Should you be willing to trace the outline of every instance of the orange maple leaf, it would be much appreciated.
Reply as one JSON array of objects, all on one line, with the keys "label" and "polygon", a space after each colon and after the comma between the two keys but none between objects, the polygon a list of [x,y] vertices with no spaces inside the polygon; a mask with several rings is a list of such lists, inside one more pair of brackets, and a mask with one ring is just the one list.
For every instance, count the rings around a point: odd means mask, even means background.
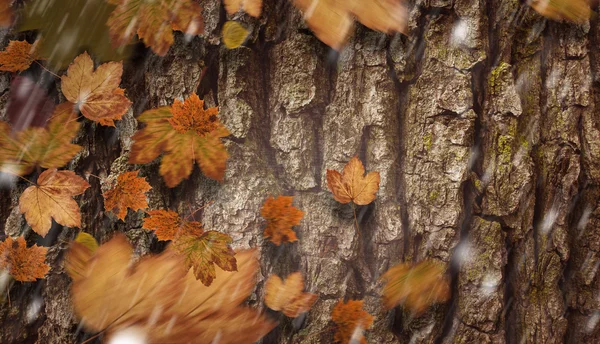
[{"label": "orange maple leaf", "polygon": [[68,163],[81,148],[81,146],[69,143],[75,138],[80,127],[80,123],[76,120],[76,115],[73,111],[72,104],[64,103],[56,107],[46,128],[31,127],[13,134],[9,123],[0,121],[0,170],[22,176],[30,173],[36,165],[46,168],[56,168],[61,167]]},{"label": "orange maple leaf", "polygon": [[370,203],[377,197],[375,195],[379,188],[380,178],[379,172],[371,172],[364,176],[365,170],[361,161],[355,156],[347,163],[343,170],[342,174],[334,170],[327,170],[327,178],[328,186],[337,201],[344,204],[351,202],[351,201],[358,205],[365,205]]},{"label": "orange maple leaf", "polygon": [[265,301],[266,306],[276,311],[281,311],[290,318],[294,318],[307,311],[311,308],[317,297],[315,294],[303,292],[304,286],[304,280],[301,272],[296,272],[288,275],[284,283],[278,275],[271,275],[268,279],[265,285],[266,294]]},{"label": "orange maple leaf", "polygon": [[592,0],[533,0],[528,2],[532,8],[545,17],[558,21],[567,20],[576,23],[583,23],[590,19],[593,12],[590,7]]},{"label": "orange maple leaf", "polygon": [[109,2],[117,5],[116,9],[112,12],[107,23],[111,37],[114,46],[122,46],[130,43],[136,32],[141,40],[157,54],[163,57],[167,52],[174,41],[173,30],[183,31],[190,35],[197,35],[203,32],[204,25],[201,14],[202,8],[192,0],[163,0],[159,1],[147,0],[111,0]]},{"label": "orange maple leaf", "polygon": [[262,0],[223,0],[226,10],[228,14],[232,15],[241,10],[247,13],[251,16],[256,18],[260,17],[262,9]]},{"label": "orange maple leaf", "polygon": [[5,50],[0,52],[0,71],[20,72],[28,69],[35,60],[39,60],[43,59],[36,53],[36,47],[37,41],[33,44],[31,44],[26,41],[13,41],[11,40]]},{"label": "orange maple leaf", "polygon": [[275,199],[271,196],[269,196],[263,205],[261,212],[261,216],[267,220],[267,226],[263,233],[266,238],[270,238],[270,241],[279,246],[283,242],[293,242],[298,240],[296,234],[292,229],[292,227],[299,224],[304,214],[303,212],[292,205],[293,197],[291,196],[280,196]]},{"label": "orange maple leaf", "polygon": [[425,260],[414,266],[408,263],[400,263],[389,269],[381,278],[387,281],[383,291],[383,301],[386,308],[390,309],[402,303],[409,309],[416,314],[421,314],[430,304],[447,301],[450,296],[450,288],[448,278],[444,275],[445,269],[442,265],[429,260]]},{"label": "orange maple leaf", "polygon": [[321,0],[317,1],[311,0],[293,0],[293,4],[304,13],[304,17],[309,27],[320,40],[338,51],[344,44],[353,26],[354,17],[364,25],[372,29],[386,33],[398,32],[407,33],[407,9],[401,0]]},{"label": "orange maple leaf", "polygon": [[230,246],[232,242],[232,238],[228,235],[215,231],[204,231],[201,223],[193,221],[189,222],[181,218],[176,212],[169,210],[155,210],[147,212],[150,216],[144,219],[143,228],[150,230],[154,230],[159,240],[172,240],[171,250],[185,258],[185,264],[188,269],[193,268],[195,277],[200,280],[207,286],[211,284],[216,275],[214,264],[226,271],[237,271],[235,253]]},{"label": "orange maple leaf", "polygon": [[341,298],[332,311],[332,320],[336,323],[337,327],[334,337],[334,341],[344,344],[355,343],[359,342],[362,344],[367,344],[363,334],[363,330],[369,329],[373,322],[373,316],[363,310],[363,300],[350,300],[345,304]]},{"label": "orange maple leaf", "polygon": [[117,178],[117,182],[115,186],[103,194],[105,210],[109,211],[116,212],[118,218],[124,220],[127,214],[127,207],[134,211],[146,209],[148,205],[145,193],[152,188],[143,177],[138,177],[139,170],[121,173]]},{"label": "orange maple leaf", "polygon": [[204,103],[195,93],[183,102],[176,100],[172,107],[163,107],[147,111],[140,115],[137,120],[148,125],[134,134],[133,138],[134,142],[131,149],[129,163],[138,164],[149,163],[164,152],[159,170],[168,187],[174,187],[191,174],[194,162],[198,163],[203,173],[208,177],[222,182],[224,175],[228,153],[220,138],[228,136],[229,132],[219,121],[217,115],[217,108],[211,108],[204,110]]},{"label": "orange maple leaf", "polygon": [[90,186],[86,181],[71,171],[59,171],[56,169],[50,169],[41,173],[37,181],[37,185],[30,186],[23,192],[19,200],[19,204],[20,212],[24,214],[27,221],[34,231],[42,236],[46,235],[51,227],[53,218],[60,225],[71,227],[81,227],[81,216],[79,207],[76,201],[72,199],[72,196],[80,195]]},{"label": "orange maple leaf", "polygon": [[43,279],[50,268],[45,262],[45,258],[48,248],[35,245],[28,248],[24,237],[19,237],[14,241],[11,237],[7,237],[4,242],[0,243],[0,270],[6,269],[15,280],[25,282],[33,282],[37,279]]},{"label": "orange maple leaf", "polygon": [[124,90],[119,87],[123,70],[123,66],[122,62],[110,62],[100,65],[94,72],[94,63],[86,51],[80,55],[70,64],[66,75],[62,75],[62,91],[68,101],[74,104],[86,118],[107,126],[114,126],[114,120],[119,120],[124,115],[131,104],[129,100],[124,94]]}]

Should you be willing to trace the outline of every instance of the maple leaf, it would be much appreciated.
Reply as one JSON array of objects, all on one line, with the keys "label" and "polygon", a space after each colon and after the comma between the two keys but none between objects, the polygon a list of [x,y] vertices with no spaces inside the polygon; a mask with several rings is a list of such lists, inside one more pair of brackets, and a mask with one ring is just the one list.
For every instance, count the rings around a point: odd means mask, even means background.
[{"label": "maple leaf", "polygon": [[590,19],[592,12],[590,6],[591,0],[533,0],[528,2],[532,8],[542,15],[548,18],[559,21],[566,20],[576,23],[583,23]]},{"label": "maple leaf", "polygon": [[223,25],[222,34],[222,38],[225,45],[228,49],[234,49],[240,47],[245,41],[249,34],[249,32],[244,26],[239,23],[235,21],[228,21]]},{"label": "maple leaf", "polygon": [[100,246],[87,262],[82,276],[73,281],[71,290],[72,300],[76,315],[81,318],[85,328],[95,332],[106,331],[109,338],[121,329],[134,328],[142,332],[151,343],[168,342],[209,344],[214,342],[225,343],[253,343],[272,329],[276,324],[256,311],[240,305],[255,287],[258,262],[254,251],[238,252],[240,270],[234,273],[218,271],[219,279],[209,288],[196,280],[191,272],[187,274],[181,267],[182,257],[167,252],[154,256],[143,258],[135,264],[130,264],[133,250],[124,235],[118,234],[108,242]]},{"label": "maple leaf", "polygon": [[359,342],[362,344],[367,344],[362,331],[370,328],[373,322],[373,316],[363,310],[363,300],[350,300],[346,303],[344,303],[342,298],[334,308],[331,315],[332,319],[337,325],[337,329],[334,336],[334,341],[344,344],[355,343]]},{"label": "maple leaf", "polygon": [[365,170],[361,161],[355,156],[345,165],[342,174],[334,170],[327,170],[327,178],[328,186],[337,201],[344,204],[351,202],[351,201],[358,205],[365,205],[371,203],[376,197],[376,193],[379,188],[380,178],[379,172],[370,172],[364,177]]},{"label": "maple leaf", "polygon": [[261,209],[261,216],[267,220],[267,226],[264,231],[263,235],[268,238],[272,242],[278,246],[283,242],[293,242],[298,240],[296,234],[292,229],[292,227],[299,224],[304,214],[303,212],[292,205],[293,197],[291,196],[280,196],[275,199],[271,196],[269,196]]},{"label": "maple leaf", "polygon": [[25,282],[32,282],[44,278],[50,267],[45,263],[45,259],[47,248],[35,245],[28,248],[24,237],[19,237],[14,241],[11,237],[7,237],[4,242],[0,243],[0,269],[6,269],[15,280]]},{"label": "maple leaf", "polygon": [[52,224],[52,219],[63,226],[74,227],[79,227],[81,224],[81,216],[79,207],[76,201],[72,199],[72,196],[80,195],[90,186],[86,181],[71,171],[59,171],[56,169],[50,169],[41,173],[37,181],[37,185],[30,186],[21,195],[19,201],[20,212],[25,215],[27,222],[35,232],[42,236],[46,235],[50,229]]},{"label": "maple leaf", "polygon": [[353,16],[364,25],[372,29],[386,33],[398,32],[406,33],[407,27],[407,9],[400,0],[318,0],[294,0],[293,4],[304,13],[304,17],[309,27],[320,40],[338,51],[344,44],[353,26]]},{"label": "maple leaf", "polygon": [[383,301],[385,306],[390,309],[402,303],[409,309],[415,313],[420,315],[430,304],[447,301],[450,295],[450,290],[448,278],[444,276],[444,267],[432,261],[426,260],[421,262],[414,267],[407,263],[403,263],[396,265],[388,270],[381,278],[387,281],[383,291]]},{"label": "maple leaf", "polygon": [[117,182],[115,186],[103,194],[105,210],[115,212],[120,220],[124,220],[127,214],[127,207],[134,211],[146,209],[148,205],[145,193],[152,188],[143,177],[138,177],[139,170],[128,172],[120,174],[117,178]]},{"label": "maple leaf", "polygon": [[82,146],[69,143],[75,138],[81,124],[76,121],[76,115],[73,111],[72,104],[64,103],[56,107],[46,128],[31,128],[11,134],[11,128],[8,123],[0,121],[0,170],[17,175],[25,175],[31,172],[36,165],[46,168],[56,168],[64,166],[78,153]]},{"label": "maple leaf", "polygon": [[85,52],[76,58],[67,70],[67,74],[62,76],[62,91],[68,101],[75,104],[84,116],[103,125],[114,127],[114,120],[120,120],[132,103],[124,96],[124,90],[119,87],[123,70],[122,62],[110,62],[100,65],[94,72],[94,65],[90,56]]},{"label": "maple leaf", "polygon": [[140,122],[147,123],[146,127],[136,132],[133,137],[134,142],[131,149],[129,163],[136,164],[142,164],[149,163],[164,152],[159,170],[168,187],[174,187],[191,174],[194,162],[198,163],[203,174],[222,183],[228,154],[220,138],[228,136],[230,132],[219,122],[217,108],[203,109],[204,103],[195,93],[183,102],[176,100],[171,107],[162,107],[144,112],[136,119]]},{"label": "maple leaf", "polygon": [[260,17],[262,9],[262,0],[223,0],[227,14],[233,15],[240,10],[242,10],[247,13],[251,16],[256,18]]},{"label": "maple leaf", "polygon": [[11,40],[5,50],[0,52],[0,71],[19,72],[23,71],[29,68],[34,61],[43,59],[37,54],[36,49],[37,41],[33,44],[31,44],[26,41],[13,41]]},{"label": "maple leaf", "polygon": [[10,124],[11,122],[13,132],[23,130],[33,126],[42,127],[46,125],[56,106],[54,102],[48,95],[46,89],[41,87],[37,82],[27,77],[21,76],[17,76],[12,80],[9,92],[9,99],[6,110],[6,116]]},{"label": "maple leaf", "polygon": [[173,240],[171,250],[185,258],[185,265],[188,269],[193,268],[195,277],[200,280],[207,286],[212,283],[216,275],[214,264],[226,271],[236,271],[237,267],[236,262],[235,253],[230,246],[232,242],[232,238],[228,235],[215,231],[204,231],[201,223],[193,221],[190,222],[183,219],[176,212],[169,210],[156,210],[147,212],[150,216],[144,219],[143,228],[154,231],[159,240]]},{"label": "maple leaf", "polygon": [[303,292],[304,286],[304,280],[301,272],[296,272],[287,276],[284,283],[278,275],[271,275],[268,279],[265,285],[266,292],[265,299],[266,306],[276,311],[282,311],[287,317],[294,318],[309,310],[316,300],[317,295]]},{"label": "maple leaf", "polygon": [[81,231],[70,245],[70,247],[65,256],[65,264],[64,262],[65,269],[69,275],[74,281],[84,276],[87,264],[99,246],[94,237],[89,234]]},{"label": "maple leaf", "polygon": [[136,32],[141,40],[157,54],[163,57],[167,52],[174,41],[173,30],[183,31],[190,35],[197,35],[203,32],[203,21],[201,15],[201,7],[192,0],[111,0],[112,4],[117,4],[117,8],[113,11],[107,21],[112,41],[114,46],[119,46],[130,43]]}]

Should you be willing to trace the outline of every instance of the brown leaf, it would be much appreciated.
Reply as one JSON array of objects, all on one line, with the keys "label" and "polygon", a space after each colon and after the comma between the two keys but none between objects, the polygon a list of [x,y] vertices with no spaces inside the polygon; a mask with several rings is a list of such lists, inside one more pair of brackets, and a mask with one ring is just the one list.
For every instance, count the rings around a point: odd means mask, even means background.
[{"label": "brown leaf", "polygon": [[13,20],[12,2],[14,2],[11,0],[0,0],[0,26],[3,27],[7,27],[11,25]]},{"label": "brown leaf", "polygon": [[33,61],[42,59],[36,52],[36,43],[31,44],[26,41],[13,41],[11,40],[5,50],[0,52],[0,71],[20,72],[28,69]]},{"label": "brown leaf", "polygon": [[251,16],[256,18],[260,17],[262,9],[262,0],[223,0],[226,10],[228,14],[232,15],[241,10],[247,13]]},{"label": "brown leaf", "polygon": [[227,151],[220,139],[229,135],[229,131],[219,122],[217,108],[210,108],[204,111],[204,103],[196,94],[192,94],[184,103],[176,99],[172,107],[163,107],[147,111],[140,115],[137,120],[147,124],[145,128],[137,131],[133,137],[135,141],[132,145],[129,162],[135,164],[142,164],[149,163],[164,152],[159,170],[168,187],[174,187],[191,174],[194,162],[198,163],[203,173],[208,177],[222,182],[224,177],[226,162],[228,155]]},{"label": "brown leaf", "polygon": [[28,248],[24,237],[19,237],[14,241],[11,237],[7,237],[4,242],[0,243],[0,270],[6,269],[15,280],[25,282],[33,282],[37,279],[43,279],[50,268],[45,262],[45,257],[47,252],[47,248],[34,245]]},{"label": "brown leaf", "polygon": [[409,309],[416,314],[420,314],[432,304],[447,301],[450,296],[450,291],[449,280],[444,274],[445,270],[443,266],[432,261],[426,260],[414,266],[407,263],[398,264],[388,270],[381,278],[387,281],[383,291],[383,301],[386,308],[390,309],[402,303]]},{"label": "brown leaf", "polygon": [[174,240],[182,236],[200,236],[204,231],[201,223],[193,221],[189,222],[181,218],[178,213],[170,210],[153,210],[148,212],[149,216],[144,219],[143,228],[154,231],[158,239],[163,241],[170,240]]},{"label": "brown leaf", "polygon": [[112,189],[108,190],[103,194],[105,210],[115,212],[120,220],[124,220],[127,214],[127,207],[134,211],[147,209],[148,205],[145,193],[151,189],[151,187],[143,177],[138,177],[139,171],[131,171],[120,174],[117,178],[117,183]]},{"label": "brown leaf", "polygon": [[76,58],[67,70],[67,74],[62,76],[62,91],[68,101],[76,105],[85,117],[106,126],[114,126],[114,120],[120,120],[132,103],[124,96],[124,90],[119,88],[120,83],[123,70],[122,62],[110,62],[100,65],[94,72],[94,65],[90,56],[85,52]]},{"label": "brown leaf", "polygon": [[332,319],[337,325],[337,329],[334,337],[334,341],[344,344],[356,343],[367,344],[363,334],[363,331],[370,328],[373,322],[373,316],[363,310],[363,300],[350,300],[346,303],[344,303],[342,298],[334,308],[331,315]]},{"label": "brown leaf", "polygon": [[76,136],[80,126],[72,109],[72,104],[64,103],[57,106],[46,128],[31,128],[11,134],[12,130],[8,123],[0,121],[0,170],[22,176],[30,173],[37,166],[48,168],[56,168],[61,167],[68,163],[82,147],[70,143]]},{"label": "brown leaf", "polygon": [[80,232],[70,246],[70,247],[65,256],[65,261],[64,265],[65,269],[69,275],[74,281],[84,276],[87,264],[99,246],[94,237],[89,234],[84,232]]},{"label": "brown leaf", "polygon": [[558,21],[565,20],[576,23],[584,23],[590,19],[592,12],[590,6],[591,0],[533,0],[529,2],[532,8],[545,17]]},{"label": "brown leaf", "polygon": [[290,318],[294,318],[309,310],[316,300],[317,295],[303,292],[304,286],[304,280],[301,272],[296,272],[287,276],[285,283],[278,275],[271,275],[268,279],[265,285],[266,290],[265,301],[266,306],[276,311],[281,311]]},{"label": "brown leaf", "polygon": [[50,169],[41,173],[37,181],[37,185],[28,187],[22,194],[19,200],[19,204],[20,212],[24,214],[27,221],[34,231],[42,236],[46,235],[50,229],[53,219],[58,223],[64,226],[73,227],[81,227],[81,216],[78,204],[70,197],[82,194],[90,185],[84,180],[71,171],[59,171],[56,169]]},{"label": "brown leaf", "polygon": [[370,203],[377,197],[375,195],[379,188],[380,178],[379,172],[371,172],[364,176],[365,170],[361,161],[355,156],[347,163],[343,170],[342,174],[334,170],[327,170],[327,176],[328,186],[334,197],[339,202],[345,204],[352,201],[358,205],[365,205]]},{"label": "brown leaf", "polygon": [[261,212],[261,216],[267,220],[267,226],[264,231],[264,235],[266,238],[270,238],[271,242],[279,246],[283,242],[293,242],[298,240],[296,235],[292,228],[294,226],[299,224],[304,214],[304,213],[292,205],[293,197],[289,196],[280,196],[275,199],[271,196],[269,196],[263,205]]}]

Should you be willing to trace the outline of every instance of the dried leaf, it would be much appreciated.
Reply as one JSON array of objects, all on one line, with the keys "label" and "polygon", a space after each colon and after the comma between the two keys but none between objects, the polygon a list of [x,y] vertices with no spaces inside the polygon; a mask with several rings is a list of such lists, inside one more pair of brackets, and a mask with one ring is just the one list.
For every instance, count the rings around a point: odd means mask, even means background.
[{"label": "dried leaf", "polygon": [[228,153],[220,138],[228,136],[229,132],[219,121],[217,116],[218,112],[217,108],[211,108],[204,110],[204,103],[195,93],[183,102],[176,100],[172,107],[163,107],[147,111],[140,115],[137,120],[148,125],[134,134],[133,138],[134,142],[131,149],[129,163],[138,164],[149,163],[164,152],[159,171],[163,177],[168,187],[174,187],[191,174],[194,162],[198,163],[203,173],[208,177],[219,181],[223,180]]},{"label": "dried leaf", "polygon": [[591,0],[530,0],[530,4],[532,8],[545,17],[558,21],[567,20],[576,23],[584,23],[590,19],[592,12],[590,5]]},{"label": "dried leaf", "polygon": [[64,166],[78,153],[82,146],[69,143],[77,136],[80,125],[72,108],[72,104],[64,103],[57,106],[46,128],[31,128],[11,134],[11,127],[5,122],[0,121],[0,170],[14,174],[21,175],[29,174],[37,165],[46,168],[56,168]]},{"label": "dried leaf", "polygon": [[81,227],[81,216],[78,204],[71,197],[82,194],[90,185],[84,180],[71,171],[59,171],[56,169],[50,169],[41,173],[37,181],[37,185],[28,187],[22,194],[19,200],[19,204],[20,212],[24,214],[27,221],[34,231],[42,236],[46,235],[51,227],[53,218],[60,225],[71,227]]},{"label": "dried leaf", "polygon": [[170,240],[175,240],[182,236],[200,236],[204,231],[201,223],[193,221],[189,222],[181,218],[176,212],[169,210],[153,210],[148,212],[149,217],[144,218],[143,228],[154,231],[158,239],[163,241]]},{"label": "dried leaf", "polygon": [[311,308],[317,297],[315,294],[303,292],[304,286],[304,280],[301,272],[296,272],[287,276],[284,283],[278,275],[271,275],[268,279],[265,285],[266,290],[265,301],[266,306],[276,311],[281,311],[290,318],[294,318],[307,311]]},{"label": "dried leaf", "polygon": [[98,249],[87,263],[84,275],[73,281],[71,292],[75,311],[87,329],[97,332],[106,330],[109,337],[120,330],[133,327],[142,332],[151,343],[168,342],[209,344],[214,342],[225,343],[253,343],[270,331],[276,325],[254,310],[240,306],[254,288],[258,263],[253,251],[239,252],[239,271],[234,273],[217,271],[218,280],[209,288],[196,280],[191,272],[186,275],[181,257],[166,252],[152,257],[145,257],[131,267],[130,261],[133,250],[123,235],[119,234]]},{"label": "dried leaf", "polygon": [[65,269],[69,275],[74,281],[84,276],[87,264],[99,246],[94,237],[89,234],[84,232],[80,232],[70,246],[70,247],[65,256],[65,261],[64,265]]},{"label": "dried leaf", "polygon": [[28,248],[24,237],[19,237],[14,241],[11,237],[7,237],[4,242],[0,243],[0,270],[6,269],[15,280],[25,282],[33,282],[37,279],[43,279],[50,268],[45,262],[45,257],[47,252],[47,248],[35,245]]},{"label": "dried leaf", "polygon": [[363,334],[363,331],[370,328],[373,322],[373,316],[363,310],[363,300],[350,300],[345,304],[341,298],[332,311],[332,321],[336,322],[337,328],[334,338],[334,341],[344,344],[355,343],[367,344]]},{"label": "dried leaf", "polygon": [[27,70],[34,61],[42,59],[36,52],[36,44],[38,43],[31,44],[26,41],[13,41],[11,40],[5,50],[0,52],[0,71],[19,72]]},{"label": "dried leaf", "polygon": [[232,15],[241,10],[247,13],[251,16],[256,18],[260,17],[262,9],[262,0],[223,0],[226,10],[228,14]]},{"label": "dried leaf", "polygon": [[293,0],[294,5],[304,13],[304,17],[309,27],[320,40],[334,49],[339,50],[344,44],[353,26],[353,15],[364,25],[372,29],[386,33],[398,32],[407,33],[407,9],[401,0],[321,0],[317,1],[311,0]]},{"label": "dried leaf", "polygon": [[293,197],[289,196],[280,196],[275,199],[270,196],[265,202],[261,210],[261,216],[267,220],[267,226],[263,233],[266,238],[270,238],[271,242],[279,246],[283,242],[293,242],[298,240],[296,235],[292,228],[294,226],[299,224],[304,214],[304,213],[292,205]]},{"label": "dried leaf", "polygon": [[449,280],[444,274],[445,270],[443,266],[432,261],[426,260],[413,267],[411,264],[403,263],[396,265],[388,270],[381,278],[387,281],[383,291],[383,299],[385,307],[390,309],[402,303],[409,309],[416,314],[420,314],[432,304],[447,301],[450,296],[450,291]]},{"label": "dried leaf", "polygon": [[223,26],[222,32],[222,36],[223,42],[228,49],[234,49],[240,47],[245,41],[249,34],[249,32],[244,26],[239,23],[235,21],[227,21]]},{"label": "dried leaf", "polygon": [[379,188],[380,178],[379,172],[371,172],[364,176],[365,170],[361,161],[355,156],[347,163],[341,175],[338,171],[331,170],[327,170],[327,178],[328,186],[337,201],[344,204],[351,202],[351,201],[358,205],[365,205],[370,203],[377,197],[375,195]]},{"label": "dried leaf", "polygon": [[120,174],[117,178],[117,182],[115,186],[103,194],[105,210],[114,212],[120,220],[124,220],[127,214],[127,207],[134,211],[147,209],[148,205],[145,193],[152,188],[143,177],[138,177],[139,171],[132,171]]},{"label": "dried leaf", "polygon": [[123,70],[122,62],[110,62],[100,65],[94,72],[94,65],[90,56],[85,52],[76,58],[67,70],[67,75],[62,75],[62,91],[68,101],[76,105],[84,116],[103,125],[114,127],[114,120],[120,120],[132,103],[124,96],[124,90],[119,87]]},{"label": "dried leaf", "polygon": [[136,32],[141,40],[157,54],[163,57],[167,52],[174,41],[173,30],[183,31],[190,35],[197,35],[203,32],[204,25],[201,15],[201,7],[195,2],[191,0],[164,0],[160,1],[148,0],[116,0],[112,2],[118,5],[111,15],[107,22],[110,32],[110,36],[114,46],[121,46],[130,43]]},{"label": "dried leaf", "polygon": [[37,82],[27,77],[21,76],[17,76],[12,80],[9,92],[9,99],[6,110],[6,116],[10,124],[11,122],[13,132],[24,130],[32,126],[41,127],[45,126],[48,120],[51,116],[56,106],[53,99],[49,98],[46,88],[41,87]]}]

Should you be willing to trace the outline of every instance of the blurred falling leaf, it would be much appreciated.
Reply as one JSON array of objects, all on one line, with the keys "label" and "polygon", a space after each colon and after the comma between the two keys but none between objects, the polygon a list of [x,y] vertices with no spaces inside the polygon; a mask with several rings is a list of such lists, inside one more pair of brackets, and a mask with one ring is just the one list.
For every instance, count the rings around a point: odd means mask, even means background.
[{"label": "blurred falling leaf", "polygon": [[591,0],[531,0],[529,3],[532,8],[542,15],[548,18],[559,21],[565,20],[577,23],[584,23],[591,17],[592,11],[590,7]]},{"label": "blurred falling leaf", "polygon": [[294,5],[304,13],[304,17],[309,27],[320,40],[334,49],[339,50],[344,44],[353,26],[353,16],[364,25],[372,29],[389,34],[393,32],[407,33],[407,10],[402,0],[293,0]]},{"label": "blurred falling leaf", "polygon": [[44,277],[50,268],[45,262],[45,257],[47,252],[47,248],[34,245],[28,248],[24,238],[21,236],[14,240],[10,237],[7,237],[4,242],[0,242],[0,270],[6,269],[15,280],[25,282],[33,282]]},{"label": "blurred falling leaf", "polygon": [[350,300],[345,304],[341,298],[334,308],[331,315],[332,321],[336,323],[337,327],[334,337],[334,341],[344,344],[358,343],[367,344],[363,334],[363,331],[370,328],[373,322],[373,316],[363,310],[363,300]]},{"label": "blurred falling leaf", "polygon": [[328,186],[337,201],[344,204],[351,202],[351,201],[358,205],[365,205],[371,203],[376,197],[376,192],[379,190],[380,176],[379,172],[370,172],[364,176],[365,170],[361,161],[355,156],[346,164],[341,175],[338,171],[332,170],[327,170],[327,178]]},{"label": "blurred falling leaf", "polygon": [[449,279],[444,275],[445,269],[442,265],[430,260],[425,260],[414,266],[408,263],[404,263],[398,264],[388,270],[381,278],[387,281],[383,291],[383,301],[386,308],[390,309],[402,303],[409,309],[417,314],[421,313],[432,304],[446,301],[450,296]]},{"label": "blurred falling leaf", "polygon": [[239,252],[239,271],[234,273],[218,271],[218,280],[209,288],[197,281],[191,273],[186,274],[179,256],[166,253],[144,258],[134,265],[130,264],[133,251],[124,235],[119,234],[100,247],[85,265],[84,275],[73,281],[71,292],[75,312],[87,329],[95,332],[106,331],[109,338],[118,331],[133,327],[142,332],[152,343],[167,342],[208,344],[213,343],[253,343],[270,331],[276,324],[253,309],[239,306],[255,287],[258,264],[254,251]]},{"label": "blurred falling leaf", "polygon": [[53,218],[60,225],[71,227],[81,227],[81,216],[79,206],[72,197],[83,193],[90,185],[83,179],[71,171],[59,171],[56,169],[50,169],[41,173],[36,184],[27,188],[21,195],[19,199],[19,206],[20,212],[24,214],[27,222],[35,232],[42,236],[46,235],[51,227]]},{"label": "blurred falling leaf", "polygon": [[5,27],[9,27],[12,23],[13,17],[12,4],[13,0],[0,0],[0,26]]},{"label": "blurred falling leaf", "polygon": [[40,30],[43,36],[40,46],[40,54],[48,59],[48,64],[50,68],[57,70],[63,69],[78,55],[87,49],[101,62],[106,61],[117,61],[126,59],[130,52],[128,47],[115,48],[111,46],[109,28],[106,23],[115,6],[110,4],[103,0],[55,0],[51,1],[35,0],[26,2],[21,14],[20,23],[18,27],[19,31],[34,30]]},{"label": "blurred falling leaf", "polygon": [[98,243],[92,235],[82,231],[76,236],[75,241],[71,242],[70,247],[65,256],[65,264],[64,262],[65,269],[69,275],[74,281],[84,276],[86,268],[88,262],[99,247]]},{"label": "blurred falling leaf", "polygon": [[11,124],[13,133],[24,130],[32,126],[39,127],[45,126],[55,108],[55,102],[49,97],[45,88],[40,87],[40,85],[30,78],[22,76],[17,76],[12,80],[9,92],[9,99],[6,110],[6,117]]},{"label": "blurred falling leaf", "polygon": [[197,35],[203,32],[204,25],[201,14],[201,7],[192,0],[110,0],[111,3],[119,5],[111,14],[107,23],[112,41],[114,46],[122,46],[130,43],[136,33],[140,39],[158,55],[163,56],[167,53],[174,41],[173,30],[182,31],[190,35]]},{"label": "blurred falling leaf", "polygon": [[65,165],[80,151],[81,147],[71,143],[80,128],[80,124],[76,119],[76,115],[73,111],[72,104],[64,103],[56,107],[50,120],[45,128],[31,128],[13,133],[8,123],[0,121],[0,171],[21,175],[29,174],[37,165],[46,168],[57,168]]},{"label": "blurred falling leaf", "polygon": [[143,177],[138,177],[139,170],[122,173],[118,176],[116,184],[114,187],[103,193],[105,210],[114,212],[120,220],[124,220],[127,214],[127,207],[134,211],[146,209],[148,205],[147,199],[145,193],[151,189],[151,187]]},{"label": "blurred falling leaf", "polygon": [[222,31],[222,36],[223,42],[228,49],[234,49],[240,47],[245,41],[249,34],[249,32],[244,26],[239,23],[235,21],[227,21],[224,25]]},{"label": "blurred falling leaf", "polygon": [[11,40],[5,50],[0,52],[0,71],[20,72],[28,69],[35,60],[42,60],[43,58],[37,54],[37,45],[40,41],[36,41],[33,45],[25,41],[13,41]]},{"label": "blurred falling leaf", "polygon": [[114,126],[114,120],[120,120],[132,103],[124,94],[124,90],[119,87],[123,70],[122,62],[110,62],[100,65],[94,72],[94,65],[90,56],[85,52],[76,58],[67,70],[67,74],[62,76],[62,91],[66,99],[77,107],[86,118],[107,126]]},{"label": "blurred falling leaf", "polygon": [[251,16],[257,18],[261,15],[262,7],[262,0],[223,0],[226,10],[228,14],[232,15],[241,10],[247,13]]},{"label": "blurred falling leaf", "polygon": [[267,226],[264,231],[264,235],[266,238],[270,238],[270,241],[279,246],[282,242],[293,242],[298,240],[296,234],[292,229],[292,227],[299,224],[304,214],[302,211],[292,205],[293,197],[289,196],[279,196],[276,198],[269,196],[261,208],[261,216],[267,220]]},{"label": "blurred falling leaf", "polygon": [[265,301],[266,306],[276,311],[282,311],[287,317],[294,318],[301,314],[308,311],[316,300],[317,295],[303,292],[304,288],[304,280],[301,272],[296,272],[287,276],[284,283],[278,275],[271,275],[268,279],[265,285],[266,294]]}]

